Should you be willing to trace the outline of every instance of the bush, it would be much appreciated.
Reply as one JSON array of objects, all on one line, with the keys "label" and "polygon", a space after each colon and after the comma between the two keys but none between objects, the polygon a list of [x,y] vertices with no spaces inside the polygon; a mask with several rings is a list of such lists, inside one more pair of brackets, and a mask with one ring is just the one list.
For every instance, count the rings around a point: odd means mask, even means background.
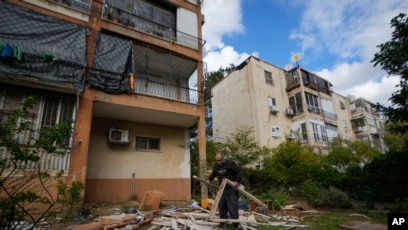
[{"label": "bush", "polygon": [[398,214],[408,214],[408,199],[395,198],[394,203],[392,210],[391,208],[391,213]]},{"label": "bush", "polygon": [[[271,190],[269,190],[269,191],[258,196],[257,197],[262,200],[271,200],[273,201],[275,205],[275,209],[281,209],[281,207],[283,207],[288,199],[288,195],[282,192],[275,192]],[[271,207],[268,208],[271,209]]]},{"label": "bush", "polygon": [[322,207],[325,208],[335,208],[348,209],[352,208],[352,204],[351,200],[348,195],[344,192],[333,187],[329,187],[329,189],[327,189],[323,190],[320,196],[322,203]]},{"label": "bush", "polygon": [[331,186],[328,189],[321,186],[318,182],[308,181],[302,185],[302,189],[306,198],[307,198],[308,203],[317,208],[335,208],[348,209],[352,208],[352,204],[351,200],[348,195],[344,192]]}]

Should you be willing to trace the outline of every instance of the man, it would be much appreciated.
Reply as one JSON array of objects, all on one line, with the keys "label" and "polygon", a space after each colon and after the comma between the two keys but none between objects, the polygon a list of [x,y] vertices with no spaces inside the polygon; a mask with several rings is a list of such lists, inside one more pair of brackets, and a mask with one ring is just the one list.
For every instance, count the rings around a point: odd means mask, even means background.
[{"label": "man", "polygon": [[[225,158],[223,154],[217,152],[215,157],[216,163],[213,168],[212,172],[208,179],[210,183],[216,176],[218,180],[221,183],[225,177],[226,178],[234,182],[234,187],[238,187],[241,181],[242,177],[242,172],[240,167],[233,161]],[[220,219],[228,219],[228,215],[232,219],[239,219],[238,205],[238,201],[239,195],[237,190],[236,190],[228,184],[227,184],[223,192],[218,205],[220,215]],[[240,223],[234,223],[234,227],[237,228]]]}]

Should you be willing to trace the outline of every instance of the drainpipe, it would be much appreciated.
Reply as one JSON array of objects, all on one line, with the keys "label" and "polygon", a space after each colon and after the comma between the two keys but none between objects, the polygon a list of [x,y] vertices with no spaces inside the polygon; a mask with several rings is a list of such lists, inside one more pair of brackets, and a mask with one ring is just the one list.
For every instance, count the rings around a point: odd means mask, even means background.
[{"label": "drainpipe", "polygon": [[135,190],[135,173],[132,173],[132,187],[131,190],[132,188],[131,194],[132,192],[132,197],[135,201],[136,197]]}]

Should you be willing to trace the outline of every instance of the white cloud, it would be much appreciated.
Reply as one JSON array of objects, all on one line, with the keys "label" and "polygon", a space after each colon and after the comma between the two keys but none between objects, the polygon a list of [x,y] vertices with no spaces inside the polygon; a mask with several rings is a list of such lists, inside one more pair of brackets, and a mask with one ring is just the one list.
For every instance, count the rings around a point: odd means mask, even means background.
[{"label": "white cloud", "polygon": [[[330,0],[286,1],[280,0],[274,2],[279,5],[279,9],[292,9],[290,13],[298,12],[301,16],[298,22],[298,26],[293,28],[291,33],[288,37],[288,42],[296,42],[302,55],[301,65],[308,69],[308,65],[314,63],[326,63],[325,67],[321,69],[310,69],[334,84],[333,90],[345,96],[349,94],[365,98],[374,103],[379,102],[385,105],[390,105],[389,98],[396,90],[395,85],[399,82],[397,77],[386,77],[384,72],[378,67],[374,67],[371,61],[375,53],[379,51],[377,45],[390,40],[393,29],[390,25],[390,20],[401,12],[408,12],[408,0],[390,0],[386,1],[372,0],[346,0],[340,1]],[[203,37],[206,42],[204,53],[204,60],[207,64],[207,71],[215,71],[222,67],[228,67],[232,64],[238,65],[251,54],[247,53],[240,53],[237,48],[224,43],[224,37],[245,34],[245,28],[243,18],[242,0],[229,0],[227,4],[225,0],[212,0],[205,1],[202,11],[206,18],[203,28]],[[327,57],[336,58],[333,63],[326,62]],[[253,55],[258,57],[258,51],[254,50]],[[262,22],[266,22],[259,18],[259,27]],[[264,7],[272,7],[266,3]],[[294,50],[288,50],[289,54]]]},{"label": "white cloud", "polygon": [[204,59],[207,64],[207,70],[210,71],[215,71],[219,69],[221,67],[223,68],[228,67],[232,64],[236,65],[242,62],[248,57],[251,55],[253,56],[257,56],[257,53],[250,54],[244,53],[238,53],[234,48],[230,46],[227,46],[217,51],[210,52],[206,55]]},{"label": "white cloud", "polygon": [[213,0],[209,1],[205,1],[202,12],[205,15],[206,21],[203,27],[203,38],[206,42],[204,49],[204,61],[207,65],[207,70],[210,72],[219,70],[220,67],[224,68],[228,67],[232,64],[236,65],[245,60],[250,54],[244,53],[240,53],[231,46],[226,46],[222,40],[224,36],[232,36],[235,34],[241,34],[245,33],[245,28],[242,22],[242,17],[241,0],[229,0],[227,8],[225,0]]},{"label": "white cloud", "polygon": [[201,12],[205,15],[206,21],[202,29],[203,31],[203,37],[206,42],[205,48],[208,53],[215,49],[220,49],[224,47],[224,44],[222,40],[223,36],[236,34],[237,33],[245,33],[245,28],[242,22],[242,17],[241,0],[228,0],[228,3],[224,0],[212,0],[208,1],[205,1]]},{"label": "white cloud", "polygon": [[349,94],[365,98],[375,103],[378,102],[385,105],[390,105],[389,99],[392,93],[396,91],[395,85],[396,85],[398,78],[394,77],[387,78],[384,72],[378,67],[374,67],[371,61],[375,53],[379,51],[378,45],[390,40],[393,28],[390,27],[390,20],[400,13],[408,10],[408,2],[400,0],[387,1],[387,4],[383,1],[362,0],[360,1],[349,0],[339,1],[329,1],[311,0],[304,4],[305,9],[300,27],[295,29],[290,36],[291,39],[296,39],[303,53],[310,57],[328,54],[338,57],[337,62],[332,66],[328,66],[320,70],[314,70],[318,75],[323,77],[333,83],[335,91],[343,95]]}]

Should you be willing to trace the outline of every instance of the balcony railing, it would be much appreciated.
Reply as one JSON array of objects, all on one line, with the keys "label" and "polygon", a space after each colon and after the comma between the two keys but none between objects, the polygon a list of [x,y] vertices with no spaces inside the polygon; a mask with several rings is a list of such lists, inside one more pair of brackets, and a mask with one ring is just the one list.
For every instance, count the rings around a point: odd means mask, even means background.
[{"label": "balcony railing", "polygon": [[325,118],[333,120],[337,120],[338,117],[337,114],[332,113],[324,110],[322,110],[322,113]]},{"label": "balcony railing", "polygon": [[155,36],[168,41],[173,44],[177,44],[198,50],[200,44],[205,45],[203,40],[189,34],[179,31],[175,30],[175,21],[173,27],[173,23],[169,22],[170,19],[166,20],[162,19],[165,17],[160,17],[159,19],[155,20],[150,19],[129,11],[112,6],[114,5],[105,4],[104,10],[102,18],[106,20],[110,20],[114,22],[133,29],[139,31]]},{"label": "balcony railing", "polygon": [[171,83],[167,83],[149,80],[148,78],[136,77],[135,80],[135,86],[134,88],[136,93],[138,93],[155,96],[189,103],[196,104],[198,103],[199,92],[195,89],[183,87],[179,85]]},{"label": "balcony railing", "polygon": [[[41,151],[37,154],[40,158],[41,159],[37,162],[29,162],[31,161],[23,162],[21,163],[23,168],[32,170],[37,169],[38,165],[41,170],[69,170],[70,155],[68,150],[67,154],[63,155],[52,154],[45,151]],[[7,159],[11,159],[12,156],[9,150],[5,147],[0,147],[0,159],[5,160],[5,164],[7,161]],[[12,167],[12,165],[9,166]]]},{"label": "balcony railing", "polygon": [[48,0],[48,2],[56,3],[72,8],[80,11],[86,13],[90,13],[91,4],[91,0]]}]

